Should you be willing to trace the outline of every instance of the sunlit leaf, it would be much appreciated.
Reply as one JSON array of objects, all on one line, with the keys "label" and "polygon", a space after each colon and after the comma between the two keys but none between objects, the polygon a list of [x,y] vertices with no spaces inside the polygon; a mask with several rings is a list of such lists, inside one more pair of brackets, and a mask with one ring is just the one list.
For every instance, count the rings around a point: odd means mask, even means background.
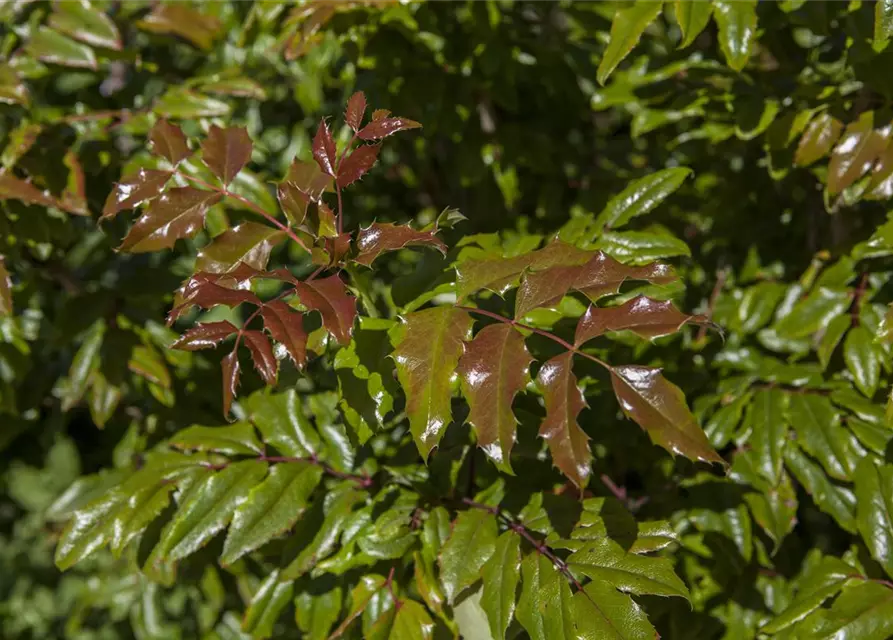
[{"label": "sunlit leaf", "polygon": [[323,325],[340,344],[346,344],[350,342],[357,313],[356,306],[356,298],[348,292],[342,279],[335,275],[325,278],[295,282],[295,289],[301,304],[307,309],[319,312],[322,318]]},{"label": "sunlit leaf", "polygon": [[578,324],[575,335],[575,344],[579,346],[587,341],[610,331],[629,330],[646,339],[650,339],[674,333],[687,323],[702,324],[709,322],[705,316],[691,316],[683,314],[676,309],[670,301],[658,301],[642,296],[638,296],[619,306],[601,308],[590,305]]},{"label": "sunlit leaf", "polygon": [[75,41],[57,31],[41,26],[31,36],[27,44],[27,51],[36,58],[45,62],[69,67],[93,69],[97,68],[96,56],[91,48]]},{"label": "sunlit leaf", "polygon": [[184,38],[203,50],[209,50],[222,29],[222,24],[218,18],[202,13],[183,4],[158,4],[153,7],[152,12],[136,23],[143,30],[161,34],[173,34]]},{"label": "sunlit leaf", "polygon": [[481,577],[481,570],[496,550],[497,536],[497,527],[495,517],[490,513],[480,510],[462,511],[457,517],[450,536],[444,545],[439,557],[440,577],[444,592],[449,602],[453,602],[463,589],[469,586]]},{"label": "sunlit leaf", "polygon": [[149,206],[136,222],[117,250],[135,253],[150,252],[172,247],[178,239],[192,237],[203,228],[205,216],[210,207],[220,201],[221,195],[215,192],[202,190],[192,187],[176,187],[167,191],[151,202]]},{"label": "sunlit leaf", "polygon": [[[595,221],[594,230],[597,234],[603,229],[608,229],[621,227],[634,218],[648,213],[679,188],[688,176],[692,173],[690,169],[683,167],[675,167],[662,170],[639,179],[630,183],[622,192],[611,199]],[[646,4],[655,5],[660,3],[648,2]]]},{"label": "sunlit leaf", "polygon": [[604,84],[617,65],[624,59],[638,42],[647,27],[660,15],[662,8],[662,2],[647,0],[638,0],[618,9],[612,21],[609,44],[599,64],[597,75],[598,83]]},{"label": "sunlit leaf", "polygon": [[719,44],[729,66],[736,71],[741,71],[747,63],[751,55],[757,25],[756,0],[715,0],[713,14],[719,30]]},{"label": "sunlit leaf", "polygon": [[111,49],[120,50],[122,46],[120,34],[114,22],[104,13],[100,10],[78,2],[66,2],[55,5],[54,11],[50,16],[48,24],[54,29],[89,45]]},{"label": "sunlit leaf", "polygon": [[351,96],[347,103],[345,114],[345,121],[352,130],[357,131],[360,129],[366,110],[366,99],[365,95],[362,91],[358,91]]},{"label": "sunlit leaf", "polygon": [[133,208],[160,195],[172,174],[168,171],[141,169],[134,174],[123,179],[115,184],[114,188],[107,198],[103,209],[102,218],[112,217],[122,210]]},{"label": "sunlit leaf", "polygon": [[889,576],[893,576],[893,501],[893,465],[877,463],[870,459],[862,459],[855,473],[856,513],[856,521],[859,533],[874,559],[881,565]]},{"label": "sunlit leaf", "polygon": [[201,146],[202,154],[202,160],[221,181],[225,186],[229,184],[247,163],[251,157],[253,142],[244,127],[228,127],[224,129],[213,125]]},{"label": "sunlit leaf", "polygon": [[341,188],[346,187],[358,180],[371,169],[377,159],[380,148],[380,145],[364,145],[356,148],[343,160],[338,170],[337,183]]},{"label": "sunlit leaf", "polygon": [[494,553],[482,568],[483,588],[481,604],[486,613],[493,638],[503,638],[514,614],[517,587],[520,581],[520,536],[508,530],[497,539]]},{"label": "sunlit leaf", "polygon": [[389,223],[373,223],[369,226],[360,230],[357,240],[358,254],[354,260],[358,263],[370,267],[374,260],[383,253],[394,251],[409,246],[428,246],[438,250],[446,256],[447,247],[440,239],[435,236],[435,231],[419,231],[407,225],[396,225]]},{"label": "sunlit leaf", "polygon": [[403,130],[421,128],[421,124],[407,118],[395,117],[385,117],[375,118],[373,114],[373,120],[360,130],[357,135],[362,140],[376,140],[384,138]]},{"label": "sunlit leaf", "polygon": [[322,172],[330,176],[336,176],[337,154],[334,140],[327,124],[325,120],[322,120],[313,139],[312,146],[312,150],[313,156]]},{"label": "sunlit leaf", "polygon": [[679,46],[683,48],[692,44],[697,37],[707,25],[710,19],[713,9],[712,3],[698,0],[675,0],[674,7],[676,19],[682,33],[683,38]]}]

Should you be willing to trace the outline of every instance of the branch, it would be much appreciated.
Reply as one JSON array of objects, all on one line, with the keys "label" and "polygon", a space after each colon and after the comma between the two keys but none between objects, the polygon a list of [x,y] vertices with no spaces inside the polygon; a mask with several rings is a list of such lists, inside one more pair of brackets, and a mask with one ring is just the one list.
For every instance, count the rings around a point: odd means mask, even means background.
[{"label": "branch", "polygon": [[244,197],[225,188],[217,186],[195,177],[191,176],[180,171],[174,171],[176,175],[211,190],[238,201],[247,206],[250,210],[266,219],[269,222],[284,232],[296,243],[307,252],[311,252],[307,246],[292,229],[278,220],[262,208]]},{"label": "branch", "polygon": [[548,338],[560,345],[569,351],[595,362],[610,371],[614,369],[608,363],[592,355],[579,350],[578,348],[554,334],[550,332],[543,330],[524,324],[489,311],[473,307],[457,305],[457,308],[491,318],[518,328],[524,329]]}]

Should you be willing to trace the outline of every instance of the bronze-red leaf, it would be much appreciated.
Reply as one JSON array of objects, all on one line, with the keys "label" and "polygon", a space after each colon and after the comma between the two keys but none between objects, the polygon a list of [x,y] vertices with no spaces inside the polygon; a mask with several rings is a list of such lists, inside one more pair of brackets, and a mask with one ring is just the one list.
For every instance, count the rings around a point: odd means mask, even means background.
[{"label": "bronze-red leaf", "polygon": [[335,275],[327,278],[311,280],[296,283],[295,290],[298,295],[300,302],[305,308],[317,311],[321,314],[323,325],[330,334],[341,344],[346,344],[350,341],[357,312],[356,307],[356,299],[348,290],[339,276]]},{"label": "bronze-red leaf", "polygon": [[542,392],[545,404],[546,414],[538,434],[546,440],[555,465],[579,488],[585,487],[591,474],[591,465],[592,457],[588,443],[589,438],[577,422],[578,415],[586,406],[583,395],[577,384],[577,380],[572,370],[573,352],[567,352],[548,361],[541,367],[537,377],[537,384]]},{"label": "bronze-red leaf", "polygon": [[114,216],[122,210],[134,208],[140,204],[159,196],[172,175],[171,171],[165,171],[149,169],[140,169],[137,173],[126,177],[116,184],[107,198],[103,209],[102,218],[109,218]]},{"label": "bronze-red leaf", "polygon": [[479,446],[496,465],[506,472],[511,472],[510,453],[515,441],[517,420],[512,410],[512,404],[516,395],[523,390],[529,375],[528,371],[532,358],[526,348],[524,339],[517,330],[504,322],[485,327],[467,345],[458,365],[464,395],[469,403],[470,410],[468,421],[474,428]]},{"label": "bronze-red leaf", "polygon": [[322,172],[333,177],[337,174],[335,170],[337,160],[335,143],[327,124],[325,120],[322,120],[312,142],[312,154]]},{"label": "bronze-red leaf", "polygon": [[9,173],[0,173],[0,200],[5,200],[9,199],[18,200],[25,203],[57,208],[73,213],[69,206],[55,198],[50,194],[41,191],[29,182],[19,179]]},{"label": "bronze-red leaf", "polygon": [[639,424],[649,435],[653,443],[661,446],[674,455],[682,455],[694,460],[725,464],[724,460],[715,452],[704,433],[687,407],[684,395],[680,389],[662,376],[660,369],[633,365],[611,367],[611,375],[614,391],[624,413]]},{"label": "bronze-red leaf", "polygon": [[243,303],[248,303],[257,306],[261,306],[261,301],[253,292],[243,289],[233,289],[225,287],[207,279],[193,277],[179,291],[183,302],[175,307],[168,315],[168,324],[171,324],[190,307],[194,305],[206,309],[219,305],[225,305],[233,307]]},{"label": "bronze-red leaf", "polygon": [[171,346],[171,348],[189,351],[192,351],[216,347],[221,341],[238,332],[238,328],[227,321],[219,321],[199,324],[189,329],[176,341]]},{"label": "bronze-red leaf", "polygon": [[435,236],[435,231],[419,231],[407,225],[396,225],[389,223],[372,223],[369,227],[360,230],[357,241],[358,253],[354,261],[369,267],[377,257],[383,253],[393,251],[410,246],[429,246],[436,249],[446,256],[447,247],[440,239]]},{"label": "bronze-red leaf", "polygon": [[180,127],[162,118],[156,122],[149,134],[149,139],[152,152],[166,159],[171,163],[175,165],[190,155],[191,152],[185,135]]},{"label": "bronze-red leaf", "polygon": [[239,265],[246,265],[261,271],[266,268],[273,247],[285,238],[284,232],[279,229],[263,224],[251,221],[246,221],[233,227],[216,237],[199,251],[194,269],[204,272],[221,273],[227,272]]},{"label": "bronze-red leaf", "polygon": [[589,340],[610,331],[629,330],[646,339],[650,339],[671,334],[677,331],[688,322],[702,324],[709,322],[705,316],[693,316],[684,314],[677,310],[670,301],[659,301],[643,296],[636,296],[620,306],[601,308],[590,305],[578,324],[575,336],[575,345],[579,346]]},{"label": "bronze-red leaf", "polygon": [[221,362],[222,375],[223,379],[223,412],[225,416],[229,415],[232,403],[235,396],[239,384],[240,374],[240,366],[236,348],[231,353],[224,357]]},{"label": "bronze-red leaf", "polygon": [[422,126],[420,123],[406,118],[396,117],[383,117],[378,119],[375,119],[360,130],[357,135],[361,140],[374,140],[381,139],[403,130],[418,128]]},{"label": "bronze-red leaf", "polygon": [[245,343],[249,350],[256,369],[267,385],[275,385],[278,375],[278,362],[273,354],[272,347],[268,338],[261,331],[245,331],[242,335]]},{"label": "bronze-red leaf", "polygon": [[253,145],[246,129],[242,127],[229,127],[225,129],[212,125],[207,137],[202,143],[201,148],[203,161],[208,167],[225,185],[229,184],[250,159]]},{"label": "bronze-red leaf", "polygon": [[0,255],[0,316],[7,316],[12,315],[13,310],[12,301],[12,284],[10,276],[5,266],[4,258]]},{"label": "bronze-red leaf", "polygon": [[306,360],[307,335],[303,323],[303,314],[296,311],[280,300],[275,300],[265,304],[261,311],[265,327],[275,341],[281,344],[298,368],[302,367]]},{"label": "bronze-red leaf", "polygon": [[348,186],[363,176],[375,163],[380,149],[380,145],[364,145],[356,148],[340,165],[337,180],[338,185],[343,188]]},{"label": "bronze-red leaf", "polygon": [[202,229],[208,208],[220,201],[221,195],[215,192],[202,190],[192,187],[177,187],[169,190],[153,201],[133,226],[117,250],[134,253],[149,252],[172,247],[178,239],[192,237]]},{"label": "bronze-red leaf", "polygon": [[617,293],[624,282],[628,280],[641,280],[656,284],[666,284],[678,278],[670,266],[660,263],[653,263],[639,267],[625,265],[598,250],[589,261],[579,266],[559,266],[525,274],[517,295],[515,313],[516,318],[521,318],[527,313],[537,308],[556,304],[571,290],[579,291],[594,301],[605,295]]},{"label": "bronze-red leaf", "polygon": [[361,90],[353,94],[348,100],[345,113],[345,120],[349,127],[355,132],[359,130],[365,113],[367,103],[365,95]]}]

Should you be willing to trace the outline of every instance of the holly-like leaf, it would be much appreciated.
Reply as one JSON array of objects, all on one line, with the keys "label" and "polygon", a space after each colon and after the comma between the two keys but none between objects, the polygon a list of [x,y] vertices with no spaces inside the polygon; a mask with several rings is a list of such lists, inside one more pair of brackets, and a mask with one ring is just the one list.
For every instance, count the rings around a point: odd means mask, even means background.
[{"label": "holly-like leaf", "polygon": [[252,489],[247,498],[236,510],[224,545],[221,562],[224,566],[232,564],[239,558],[292,528],[308,506],[308,500],[323,476],[321,467],[310,463],[291,462],[274,465],[264,481]]},{"label": "holly-like leaf", "polygon": [[[840,416],[827,397],[811,394],[789,394],[789,409],[790,421],[796,432],[799,445],[808,453],[819,461],[830,476],[839,480],[851,480],[857,464],[865,452],[849,431],[840,424]],[[784,421],[781,416],[775,418]]]},{"label": "holly-like leaf", "polygon": [[801,637],[818,638],[831,638],[869,640],[883,640],[893,635],[893,589],[879,583],[866,581],[845,586],[827,613],[804,620],[795,630]]},{"label": "holly-like leaf", "polygon": [[869,111],[862,114],[858,119],[847,126],[832,153],[828,168],[827,188],[830,195],[834,195],[842,191],[868,172],[874,163],[888,145],[889,134],[885,135],[874,128],[874,112]]},{"label": "holly-like leaf", "polygon": [[497,526],[495,517],[486,511],[478,510],[462,511],[457,517],[450,536],[444,545],[439,557],[441,583],[448,601],[453,603],[462,590],[472,584],[481,577],[481,571],[496,549],[497,535]]},{"label": "holly-like leaf", "polygon": [[541,249],[515,257],[480,260],[467,260],[456,264],[457,282],[457,296],[460,302],[472,294],[482,289],[488,289],[501,295],[518,282],[519,277],[526,269],[543,270],[551,267],[583,265],[593,258],[594,254],[560,241],[553,241]]},{"label": "holly-like leaf", "polygon": [[279,569],[274,569],[262,582],[252,596],[241,625],[241,629],[257,638],[269,638],[273,636],[275,625],[282,613],[292,599],[294,584],[291,580],[283,579]]},{"label": "holly-like leaf", "polygon": [[791,339],[805,338],[827,326],[832,319],[846,311],[851,302],[852,297],[849,293],[824,287],[818,287],[804,299],[799,301],[790,312],[778,321],[775,326],[776,332],[783,337]]},{"label": "holly-like leaf", "polygon": [[[631,182],[621,193],[613,197],[596,219],[594,232],[598,233],[606,228],[610,229],[621,227],[635,217],[648,213],[679,188],[687,177],[692,173],[690,169],[683,167],[676,167],[662,170]],[[647,4],[654,5],[659,3],[648,2]]]},{"label": "holly-like leaf", "polygon": [[227,321],[218,321],[220,322],[203,323],[189,329],[177,340],[170,347],[172,348],[190,351],[216,347],[221,341],[238,332],[238,328]]},{"label": "holly-like leaf", "polygon": [[511,325],[501,323],[484,327],[467,346],[459,362],[458,369],[462,382],[462,391],[468,402],[470,409],[468,420],[475,430],[478,444],[495,464],[507,472],[511,472],[510,454],[516,438],[517,420],[512,410],[512,404],[515,396],[522,391],[529,377],[528,371],[532,358],[526,348],[524,339]]},{"label": "holly-like leaf", "polygon": [[343,281],[339,276],[335,275],[325,278],[295,282],[295,290],[302,305],[309,310],[318,311],[322,317],[323,326],[340,344],[345,345],[350,342],[357,313],[356,306],[356,298],[347,291]]},{"label": "holly-like leaf", "polygon": [[589,438],[577,422],[578,415],[586,406],[583,395],[577,384],[577,380],[572,370],[573,352],[567,352],[548,361],[540,368],[537,379],[537,384],[541,391],[545,402],[546,415],[539,429],[539,435],[546,440],[554,463],[576,486],[582,488],[587,485],[591,471],[592,456],[588,443]]},{"label": "holly-like leaf", "polygon": [[365,95],[362,91],[357,91],[348,100],[345,113],[345,121],[351,129],[355,132],[359,131],[365,114],[367,103]]},{"label": "holly-like leaf", "polygon": [[823,112],[811,120],[799,141],[795,154],[795,165],[800,166],[807,166],[817,161],[829,153],[843,130],[843,124],[827,112]]},{"label": "holly-like leaf", "polygon": [[492,638],[504,638],[515,609],[515,593],[520,580],[520,537],[512,531],[506,531],[496,541],[494,553],[482,568],[483,588],[481,604],[487,615]]},{"label": "holly-like leaf", "polygon": [[432,448],[437,445],[451,418],[451,397],[450,382],[464,348],[464,343],[469,337],[473,321],[466,311],[450,307],[436,307],[403,315],[402,334],[396,342],[396,348],[392,355],[396,362],[399,381],[406,395],[406,413],[409,419],[411,432],[422,456],[427,459]]},{"label": "holly-like leaf", "polygon": [[239,422],[231,425],[219,427],[193,426],[183,430],[174,435],[169,441],[170,445],[179,449],[207,451],[214,451],[229,455],[258,455],[263,453],[263,447],[256,437],[253,426],[246,422]]},{"label": "holly-like leaf", "polygon": [[194,236],[203,227],[205,216],[210,206],[220,201],[221,195],[215,192],[202,190],[192,187],[177,187],[169,190],[153,201],[133,226],[117,250],[135,253],[150,252],[172,247],[178,239]]},{"label": "holly-like leaf", "polygon": [[162,34],[174,34],[187,40],[204,51],[211,49],[215,39],[222,32],[223,25],[219,19],[213,16],[202,13],[184,4],[156,4],[148,15],[136,23],[139,28],[150,32]]},{"label": "holly-like leaf", "polygon": [[225,416],[229,415],[231,406],[239,385],[241,370],[236,348],[221,360],[221,364],[223,384],[223,412]]},{"label": "holly-like leaf", "polygon": [[303,367],[306,360],[307,336],[303,322],[303,315],[295,311],[285,303],[277,299],[266,303],[261,310],[261,315],[264,321],[264,326],[271,336],[275,340],[283,346],[297,368]]},{"label": "holly-like leaf", "polygon": [[[233,307],[243,303],[247,303],[259,306],[263,303],[254,293],[244,289],[233,289],[219,285],[213,280],[208,278],[206,274],[199,273],[194,276],[180,289],[181,303],[172,309],[168,317],[168,324],[172,324],[181,315],[193,305],[207,309],[217,305],[227,305]],[[209,274],[213,277],[217,274]]]},{"label": "holly-like leaf", "polygon": [[291,225],[298,226],[302,224],[306,217],[308,207],[311,201],[308,195],[304,193],[293,183],[286,181],[281,183],[277,187],[277,197],[280,207]]},{"label": "holly-like leaf", "polygon": [[707,25],[710,19],[713,9],[711,2],[703,2],[699,0],[675,0],[674,7],[676,19],[683,36],[683,38],[679,45],[680,48],[684,48],[693,43],[695,39],[703,30]]},{"label": "holly-like leaf", "polygon": [[626,594],[619,593],[604,582],[595,580],[573,595],[572,610],[573,627],[584,633],[583,637],[602,638],[616,638],[620,640],[649,640],[658,636],[656,631],[649,621],[643,609]]},{"label": "holly-like leaf", "polygon": [[536,308],[555,305],[571,290],[579,291],[594,302],[605,295],[617,293],[626,280],[643,280],[655,284],[665,284],[676,280],[677,276],[669,266],[661,263],[654,263],[639,267],[624,265],[599,250],[585,264],[569,266],[554,266],[547,269],[526,274],[517,293],[515,308],[515,317],[520,318]]},{"label": "holly-like leaf", "polygon": [[834,596],[847,584],[859,582],[856,569],[838,558],[832,557],[824,557],[818,565],[811,567],[811,571],[798,579],[797,590],[792,602],[778,615],[773,618],[770,622],[761,628],[763,632],[773,634],[785,630],[806,617],[819,608],[828,599]]},{"label": "holly-like leaf", "polygon": [[103,209],[102,218],[104,219],[113,217],[122,210],[134,208],[143,203],[159,196],[172,175],[172,172],[150,169],[141,169],[134,174],[123,179],[115,185],[112,191],[107,198]]},{"label": "holly-like leaf", "polygon": [[609,44],[599,64],[597,75],[598,82],[603,85],[616,67],[629,53],[638,42],[647,27],[660,15],[662,8],[662,2],[656,2],[645,0],[637,0],[618,9],[614,16],[611,27]]},{"label": "holly-like leaf", "polygon": [[260,331],[243,331],[242,336],[246,345],[248,348],[256,369],[267,385],[275,385],[278,375],[278,362],[273,353],[270,342],[266,336]]},{"label": "holly-like leaf", "polygon": [[414,229],[408,225],[396,225],[389,223],[372,223],[369,227],[360,230],[357,241],[358,254],[355,259],[357,263],[367,266],[371,265],[375,259],[383,253],[394,251],[410,246],[428,246],[436,249],[446,256],[447,247],[435,234],[436,230],[432,231],[421,231]]},{"label": "holly-like leaf", "polygon": [[12,290],[12,284],[10,275],[5,266],[5,259],[0,255],[0,316],[9,316],[13,313]]},{"label": "holly-like leaf", "polygon": [[689,592],[682,580],[675,574],[672,563],[667,558],[655,558],[627,552],[616,542],[608,537],[589,542],[582,548],[571,555],[568,559],[568,568],[599,582],[607,582],[622,591],[639,595],[648,594],[667,596],[675,596],[689,599]]},{"label": "holly-like leaf", "polygon": [[176,165],[191,154],[186,137],[180,127],[163,119],[159,119],[152,128],[149,134],[150,147],[152,152],[168,160],[171,164]]},{"label": "holly-like leaf", "polygon": [[114,22],[104,13],[100,10],[78,2],[55,4],[54,10],[49,19],[49,26],[58,31],[94,47],[102,47],[115,50],[120,50],[122,46],[119,32]]},{"label": "holly-like leaf", "polygon": [[225,129],[212,125],[208,134],[201,146],[203,163],[223,182],[224,186],[229,184],[247,163],[250,159],[253,145],[247,130],[243,127],[229,127]]},{"label": "holly-like leaf", "polygon": [[217,533],[227,526],[236,508],[246,500],[251,489],[261,481],[267,471],[267,464],[250,460],[232,464],[219,471],[207,473],[193,485],[183,499],[175,516],[165,528],[151,556],[157,561],[171,563],[186,557],[201,548]]},{"label": "holly-like leaf", "polygon": [[38,189],[29,182],[17,178],[8,172],[0,172],[0,201],[12,199],[20,201],[30,205],[38,205],[46,207],[58,208],[73,213],[79,213],[72,210],[67,205],[48,193]]},{"label": "holly-like leaf", "polygon": [[713,14],[719,30],[719,44],[729,66],[736,71],[741,71],[747,63],[751,55],[757,25],[756,0],[715,0]]},{"label": "holly-like leaf", "polygon": [[620,306],[601,308],[590,305],[578,324],[575,335],[575,345],[579,346],[587,341],[610,331],[629,330],[646,339],[650,339],[674,333],[682,328],[686,323],[705,324],[710,321],[704,316],[689,316],[678,311],[670,301],[657,301],[644,296],[636,296]]},{"label": "holly-like leaf", "polygon": [[373,115],[373,120],[359,131],[357,135],[359,139],[368,141],[381,139],[403,130],[421,128],[421,124],[408,118],[396,117],[385,117],[375,118]]},{"label": "holly-like leaf", "polygon": [[223,273],[231,271],[240,265],[246,265],[260,271],[266,268],[272,249],[286,237],[282,230],[252,221],[247,221],[225,231],[200,250],[196,259],[195,268],[196,272]]},{"label": "holly-like leaf", "polygon": [[679,388],[665,379],[658,369],[632,365],[612,367],[611,374],[614,391],[625,414],[645,429],[654,444],[658,444],[674,455],[683,455],[691,459],[714,463],[726,464],[714,450],[686,405],[684,395]]},{"label": "holly-like leaf", "polygon": [[364,145],[358,147],[348,156],[342,161],[338,170],[337,185],[343,188],[348,186],[359,179],[372,168],[377,159],[380,148],[380,145]]},{"label": "holly-like leaf", "polygon": [[336,176],[337,155],[335,143],[328,126],[325,120],[321,120],[320,124],[312,142],[312,154],[322,172],[332,177]]},{"label": "holly-like leaf", "polygon": [[274,447],[284,455],[296,457],[311,457],[318,454],[321,446],[320,437],[302,410],[300,399],[294,389],[290,389],[284,393],[279,393],[274,395],[254,394],[245,401],[251,421],[257,426],[265,443]]}]

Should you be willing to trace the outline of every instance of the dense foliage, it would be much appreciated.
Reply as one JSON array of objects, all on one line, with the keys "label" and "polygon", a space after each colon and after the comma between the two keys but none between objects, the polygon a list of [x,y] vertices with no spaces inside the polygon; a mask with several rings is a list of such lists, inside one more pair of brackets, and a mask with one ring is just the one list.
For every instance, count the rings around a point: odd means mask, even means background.
[{"label": "dense foliage", "polygon": [[0,629],[3,638],[656,638],[887,638],[893,636],[893,410],[885,406],[893,381],[893,217],[893,110],[893,3],[723,0],[551,3],[114,2],[11,2],[0,5]]}]

